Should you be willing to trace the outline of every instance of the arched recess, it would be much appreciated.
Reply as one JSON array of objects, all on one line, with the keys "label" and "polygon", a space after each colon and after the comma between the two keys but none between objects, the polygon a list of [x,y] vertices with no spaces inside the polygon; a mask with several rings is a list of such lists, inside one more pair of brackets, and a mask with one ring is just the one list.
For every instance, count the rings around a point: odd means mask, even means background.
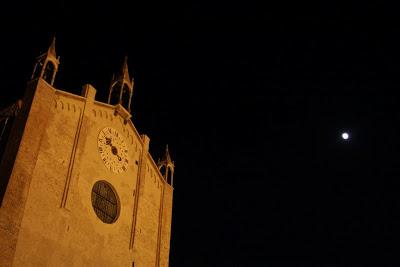
[{"label": "arched recess", "polygon": [[121,85],[120,82],[118,82],[114,84],[111,89],[110,99],[109,104],[114,105],[116,105],[120,103],[120,90],[117,89],[120,88]]},{"label": "arched recess", "polygon": [[130,101],[131,96],[130,93],[129,87],[125,84],[124,83],[123,87],[121,99],[121,103],[124,108],[129,111]]},{"label": "arched recess", "polygon": [[167,168],[166,179],[167,183],[172,186],[173,180],[173,169],[170,167]]},{"label": "arched recess", "polygon": [[47,61],[45,68],[43,72],[43,78],[47,83],[52,84],[54,75],[55,73],[55,66],[53,62],[49,61]]},{"label": "arched recess", "polygon": [[166,171],[166,166],[164,165],[163,164],[160,168],[160,172],[163,177],[165,177]]},{"label": "arched recess", "polygon": [[32,77],[34,79],[36,79],[40,77],[43,66],[43,61],[38,61],[40,62],[37,62],[34,68],[34,71]]}]

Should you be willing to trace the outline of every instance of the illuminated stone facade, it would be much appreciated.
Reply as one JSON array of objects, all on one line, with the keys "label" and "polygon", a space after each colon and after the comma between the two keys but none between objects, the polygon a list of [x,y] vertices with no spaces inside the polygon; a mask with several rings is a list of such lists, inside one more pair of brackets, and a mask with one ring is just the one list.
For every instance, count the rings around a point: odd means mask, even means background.
[{"label": "illuminated stone facade", "polygon": [[90,85],[84,85],[80,96],[56,89],[53,85],[59,62],[53,42],[48,51],[38,58],[32,78],[28,83],[21,107],[13,122],[0,166],[0,178],[2,188],[0,214],[0,266],[137,266],[142,267],[157,266],[168,266],[172,212],[173,184],[174,165],[167,149],[164,159],[156,164],[149,153],[149,139],[145,134],[140,135],[131,121],[130,105],[133,89],[133,80],[129,76],[126,59],[120,73],[113,78],[108,103],[95,101],[96,90]]}]

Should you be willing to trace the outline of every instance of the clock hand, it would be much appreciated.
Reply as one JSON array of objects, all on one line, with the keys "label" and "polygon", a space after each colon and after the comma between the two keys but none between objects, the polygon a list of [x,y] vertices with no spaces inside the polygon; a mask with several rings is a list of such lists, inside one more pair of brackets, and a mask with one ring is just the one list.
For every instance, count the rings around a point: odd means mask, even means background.
[{"label": "clock hand", "polygon": [[114,146],[112,144],[112,138],[107,138],[106,136],[106,145],[108,145],[112,148],[111,149],[112,154],[116,155],[119,161],[123,160],[122,159],[118,154],[118,149]]},{"label": "clock hand", "polygon": [[121,161],[122,160],[120,156],[118,155],[118,151],[117,147],[113,146],[112,143],[112,139],[110,138],[106,138],[106,144],[108,144],[111,148],[111,150],[112,154],[116,155],[119,161]]}]

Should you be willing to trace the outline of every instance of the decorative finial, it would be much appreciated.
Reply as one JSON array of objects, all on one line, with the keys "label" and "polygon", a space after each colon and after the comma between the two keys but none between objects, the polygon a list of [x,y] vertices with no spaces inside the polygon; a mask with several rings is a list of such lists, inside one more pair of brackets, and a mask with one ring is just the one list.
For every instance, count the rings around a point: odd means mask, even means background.
[{"label": "decorative finial", "polygon": [[56,38],[57,37],[53,36],[52,42],[48,50],[48,54],[54,56],[52,57],[57,58],[56,53],[55,44]]},{"label": "decorative finial", "polygon": [[123,79],[129,82],[131,82],[129,75],[128,66],[127,61],[128,63],[128,58],[129,57],[125,56],[123,66],[122,72],[121,74],[123,75]]},{"label": "decorative finial", "polygon": [[166,165],[171,165],[173,166],[174,164],[172,160],[169,152],[169,147],[167,143],[164,156],[162,160],[162,162],[166,163]]},{"label": "decorative finial", "polygon": [[133,78],[131,81],[130,77],[127,63],[128,59],[127,56],[125,56],[124,61],[120,70],[112,79],[109,91],[108,104],[115,105],[120,104],[128,113],[128,115],[131,111],[131,101],[133,93]]}]

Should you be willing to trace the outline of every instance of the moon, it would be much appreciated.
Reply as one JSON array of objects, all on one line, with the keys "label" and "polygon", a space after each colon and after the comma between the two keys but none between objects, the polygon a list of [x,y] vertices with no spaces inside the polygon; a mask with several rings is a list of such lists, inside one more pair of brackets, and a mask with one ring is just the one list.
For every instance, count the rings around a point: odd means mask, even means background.
[{"label": "moon", "polygon": [[343,140],[348,140],[349,138],[349,134],[347,132],[343,132],[342,135],[341,134]]}]

